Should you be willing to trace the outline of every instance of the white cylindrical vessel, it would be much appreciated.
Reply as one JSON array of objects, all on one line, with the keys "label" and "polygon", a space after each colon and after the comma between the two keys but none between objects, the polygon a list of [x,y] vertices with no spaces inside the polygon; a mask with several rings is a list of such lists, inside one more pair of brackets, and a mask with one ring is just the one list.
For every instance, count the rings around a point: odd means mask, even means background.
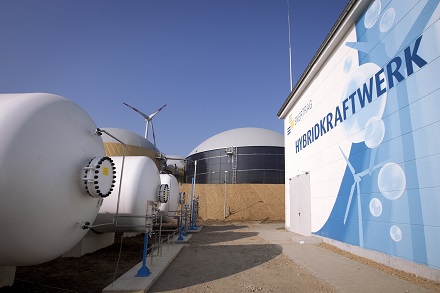
[{"label": "white cylindrical vessel", "polygon": [[[93,225],[93,230],[100,232],[145,232],[146,216],[152,216],[147,211],[147,203],[157,202],[157,194],[160,183],[159,173],[155,164],[150,158],[143,156],[127,156],[125,158],[119,202],[119,209],[117,212],[118,200],[118,195],[123,157],[111,157],[116,166],[117,174],[113,197],[105,198]],[[118,218],[116,216],[118,211]]]},{"label": "white cylindrical vessel", "polygon": [[162,216],[163,222],[169,222],[173,220],[179,208],[179,185],[177,180],[174,175],[168,174],[160,174],[161,184],[166,184],[169,188],[169,193],[168,202],[160,204],[160,212]]},{"label": "white cylindrical vessel", "polygon": [[87,113],[78,106],[64,98],[55,95],[38,93],[39,94],[0,94],[0,126],[1,130],[0,147],[0,266],[18,266],[39,264],[54,259],[70,249],[88,232],[80,227],[82,222],[93,222],[99,210],[100,198],[94,198],[87,193],[85,185],[81,180],[83,169],[94,157],[106,155],[101,137],[93,134],[97,128]]}]

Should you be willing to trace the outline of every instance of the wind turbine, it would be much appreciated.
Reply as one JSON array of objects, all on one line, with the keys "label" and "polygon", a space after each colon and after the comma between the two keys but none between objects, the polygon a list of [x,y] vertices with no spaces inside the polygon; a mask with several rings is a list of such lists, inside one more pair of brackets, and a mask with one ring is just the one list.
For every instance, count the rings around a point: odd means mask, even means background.
[{"label": "wind turbine", "polygon": [[161,111],[167,104],[166,104],[153,113],[149,115],[146,115],[146,114],[131,106],[124,102],[123,103],[123,104],[132,109],[138,113],[145,119],[146,123],[145,135],[144,138],[147,139],[148,139],[149,122],[151,121],[151,123],[153,134],[154,146],[156,146],[155,136],[154,132],[153,121],[152,122],[153,117]]},{"label": "wind turbine", "polygon": [[347,206],[344,218],[344,224],[345,226],[354,191],[355,187],[357,190],[357,202],[358,206],[359,228],[359,242],[361,247],[365,246],[364,245],[363,235],[362,214],[361,204],[360,189],[360,183],[363,176],[367,175],[371,176],[371,172],[381,167],[387,163],[387,161],[374,165],[372,165],[374,158],[376,154],[374,148],[371,153],[370,162],[369,168],[359,173],[357,173],[352,165],[340,147],[339,148],[354,178],[354,182],[351,189]]}]

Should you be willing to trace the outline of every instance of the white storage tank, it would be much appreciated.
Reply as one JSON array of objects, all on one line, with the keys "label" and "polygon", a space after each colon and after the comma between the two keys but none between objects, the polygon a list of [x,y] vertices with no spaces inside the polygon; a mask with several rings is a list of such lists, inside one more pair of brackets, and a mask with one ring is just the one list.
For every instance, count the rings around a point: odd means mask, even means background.
[{"label": "white storage tank", "polygon": [[[49,261],[61,255],[75,245],[88,231],[81,228],[81,223],[93,222],[98,212],[102,198],[111,194],[113,169],[110,158],[105,158],[103,142],[100,136],[95,135],[96,126],[88,114],[77,105],[62,97],[43,93],[30,94],[0,94],[0,126],[1,130],[0,151],[0,266],[16,266],[33,265]],[[88,183],[82,181],[87,170],[94,173],[95,168],[99,178]],[[90,193],[85,189],[87,185],[95,190]],[[83,170],[88,164],[92,164],[91,168]]]},{"label": "white storage tank", "polygon": [[167,185],[169,190],[169,194],[168,199],[165,203],[160,203],[160,210],[162,217],[163,222],[171,222],[176,214],[179,208],[179,185],[176,177],[170,174],[160,174],[160,180],[162,185]]},{"label": "white storage tank", "polygon": [[[93,230],[97,232],[145,232],[146,219],[145,216],[152,216],[151,211],[147,214],[147,203],[158,202],[158,189],[160,185],[160,180],[159,173],[155,164],[150,158],[143,156],[127,156],[124,163],[123,174],[122,171],[122,165],[123,157],[111,157],[115,164],[117,172],[114,192],[113,196],[105,199],[93,225]],[[121,173],[122,175],[122,182],[119,203],[118,217],[116,219],[118,202],[118,193]],[[115,217],[116,222],[113,221]]]},{"label": "white storage tank", "polygon": [[[125,156],[144,156],[148,157],[153,160],[156,165],[158,170],[162,170],[163,166],[161,165],[164,163],[157,159],[160,152],[152,143],[143,137],[131,131],[126,129],[116,128],[101,128],[110,133],[119,140],[123,142],[126,146]],[[104,144],[104,146],[107,156],[123,156],[124,152],[124,148],[122,144],[118,141],[109,136],[104,136],[102,137]]]}]

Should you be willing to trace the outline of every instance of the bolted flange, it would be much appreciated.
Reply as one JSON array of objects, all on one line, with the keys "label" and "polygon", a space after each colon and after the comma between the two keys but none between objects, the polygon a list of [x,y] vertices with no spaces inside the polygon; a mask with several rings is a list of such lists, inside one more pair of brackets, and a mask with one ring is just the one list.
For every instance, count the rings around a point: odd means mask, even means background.
[{"label": "bolted flange", "polygon": [[162,184],[159,186],[158,193],[158,199],[160,203],[164,203],[168,202],[169,196],[169,186],[166,184]]},{"label": "bolted flange", "polygon": [[116,174],[116,170],[115,165],[112,159],[108,157],[96,157],[89,161],[87,166],[83,168],[83,175],[82,180],[84,183],[84,187],[86,191],[91,197],[96,198],[104,198],[109,196],[113,190],[115,184]]}]

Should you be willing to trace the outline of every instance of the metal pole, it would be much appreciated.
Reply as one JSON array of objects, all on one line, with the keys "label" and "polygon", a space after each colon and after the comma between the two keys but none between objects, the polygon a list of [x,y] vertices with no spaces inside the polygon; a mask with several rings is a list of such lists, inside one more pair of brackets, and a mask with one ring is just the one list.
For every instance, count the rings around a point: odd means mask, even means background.
[{"label": "metal pole", "polygon": [[181,203],[180,213],[179,224],[179,235],[178,240],[180,241],[184,240],[183,236],[182,236],[183,220],[183,214],[182,216],[183,212],[183,204]]},{"label": "metal pole", "polygon": [[162,256],[162,240],[161,236],[162,232],[162,215],[160,215],[160,219],[159,234],[159,243],[158,252],[158,256]]},{"label": "metal pole", "polygon": [[187,231],[187,224],[188,208],[188,204],[185,204],[185,212],[184,227],[184,231],[182,235],[184,236],[188,236]]},{"label": "metal pole", "polygon": [[151,273],[151,272],[146,265],[147,252],[148,246],[148,232],[145,232],[144,235],[144,248],[143,255],[142,266],[138,271],[136,275],[136,277],[146,277],[150,275]]},{"label": "metal pole", "polygon": [[113,218],[113,222],[114,224],[116,220],[116,227],[117,225],[117,219],[119,215],[119,210],[120,198],[122,183],[124,167],[125,163],[126,151],[127,148],[125,143],[120,140],[105,130],[98,128],[97,127],[96,132],[100,137],[101,133],[105,133],[109,136],[117,141],[123,145],[123,155],[122,162],[120,179],[118,191],[118,196],[116,210],[116,214]]},{"label": "metal pole", "polygon": [[224,219],[226,219],[226,182],[227,176],[226,178],[228,171],[225,171],[224,189]]},{"label": "metal pole", "polygon": [[194,175],[192,185],[192,190],[190,198],[190,211],[191,215],[190,222],[190,230],[192,229],[194,225],[193,218],[193,211],[194,207],[193,206],[193,200],[195,192],[196,177],[197,161],[197,160],[193,163],[195,164],[194,171]]},{"label": "metal pole", "polygon": [[292,59],[291,40],[291,34],[290,15],[290,9],[289,0],[287,0],[288,18],[288,33],[289,51],[289,59],[290,77],[290,90],[291,92],[293,88],[292,77]]}]

